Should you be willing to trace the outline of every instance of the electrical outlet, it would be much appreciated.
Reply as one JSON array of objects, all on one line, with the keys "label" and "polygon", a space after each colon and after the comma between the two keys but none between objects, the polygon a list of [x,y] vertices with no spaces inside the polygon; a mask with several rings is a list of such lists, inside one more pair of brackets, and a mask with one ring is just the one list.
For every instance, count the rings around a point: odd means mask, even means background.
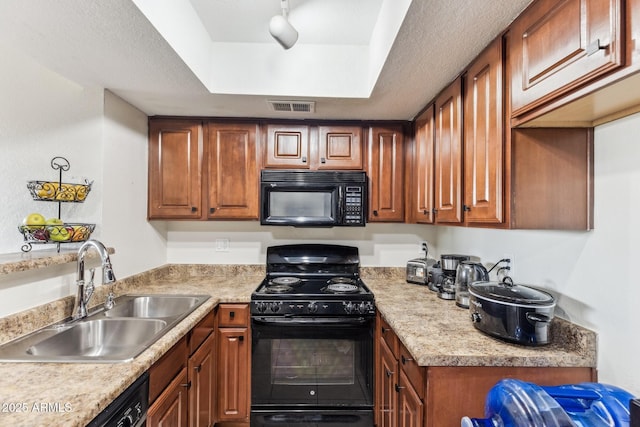
[{"label": "electrical outlet", "polygon": [[502,259],[507,259],[510,261],[506,262],[506,261],[502,263],[503,264],[497,268],[501,268],[508,267],[508,270],[501,270],[504,272],[509,276],[513,278],[515,274],[515,257],[512,253],[508,253],[503,255]]},{"label": "electrical outlet", "polygon": [[228,252],[229,250],[229,239],[216,239],[215,242],[216,246],[215,247],[215,251],[220,252]]},{"label": "electrical outlet", "polygon": [[426,241],[421,241],[420,244],[420,251],[425,255],[427,254],[429,249],[428,248],[428,242]]}]

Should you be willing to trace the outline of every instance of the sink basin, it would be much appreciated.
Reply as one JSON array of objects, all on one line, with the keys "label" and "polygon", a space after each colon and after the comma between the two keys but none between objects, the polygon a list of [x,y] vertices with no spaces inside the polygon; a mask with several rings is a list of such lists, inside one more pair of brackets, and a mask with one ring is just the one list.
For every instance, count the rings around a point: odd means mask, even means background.
[{"label": "sink basin", "polygon": [[151,319],[100,319],[82,322],[29,347],[26,352],[33,356],[107,358],[127,359],[133,350],[137,353],[146,348],[154,338],[167,324],[165,320]]},{"label": "sink basin", "polygon": [[114,308],[108,310],[100,309],[84,319],[73,321],[67,321],[44,328],[0,346],[0,362],[26,362],[105,363],[130,361],[149,347],[209,298],[207,295],[126,295],[116,299]]},{"label": "sink basin", "polygon": [[198,296],[176,295],[149,295],[147,296],[126,296],[116,302],[116,305],[111,309],[103,313],[107,317],[124,317],[147,318],[164,318],[177,316],[190,311],[195,307],[203,302],[207,297]]}]

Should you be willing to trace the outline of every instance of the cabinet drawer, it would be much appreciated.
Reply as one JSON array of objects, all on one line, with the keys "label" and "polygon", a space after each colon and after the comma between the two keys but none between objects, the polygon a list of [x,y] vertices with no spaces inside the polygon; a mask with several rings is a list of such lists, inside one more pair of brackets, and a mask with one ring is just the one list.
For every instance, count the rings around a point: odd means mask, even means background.
[{"label": "cabinet drawer", "polygon": [[382,340],[386,343],[388,347],[391,351],[396,359],[399,358],[399,342],[397,337],[395,333],[391,327],[381,315],[379,318],[379,331],[381,335]]},{"label": "cabinet drawer", "polygon": [[421,400],[424,398],[424,389],[425,391],[424,377],[425,369],[419,366],[412,356],[404,346],[405,345],[400,344],[400,353],[399,362],[400,366],[415,389]]},{"label": "cabinet drawer", "polygon": [[218,327],[247,327],[249,322],[249,304],[220,304],[218,308]]},{"label": "cabinet drawer", "polygon": [[191,331],[188,336],[189,355],[193,354],[198,348],[206,339],[213,331],[215,326],[215,318],[213,310],[203,318]]},{"label": "cabinet drawer", "polygon": [[169,351],[150,368],[149,391],[149,403],[154,402],[159,395],[165,390],[177,374],[185,367],[188,355],[187,338],[182,338],[179,342],[174,345]]}]

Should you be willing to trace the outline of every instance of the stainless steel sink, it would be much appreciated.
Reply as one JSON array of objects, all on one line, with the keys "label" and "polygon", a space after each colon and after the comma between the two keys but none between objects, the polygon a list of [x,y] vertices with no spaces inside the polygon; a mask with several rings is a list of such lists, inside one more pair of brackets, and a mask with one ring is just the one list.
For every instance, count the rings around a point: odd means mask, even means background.
[{"label": "stainless steel sink", "polygon": [[160,318],[173,317],[189,311],[202,302],[202,297],[197,296],[179,295],[131,295],[123,297],[120,301],[116,301],[116,305],[111,309],[104,312],[105,316],[110,317]]},{"label": "stainless steel sink", "polygon": [[130,361],[145,350],[210,297],[205,295],[126,295],[116,299],[114,307],[109,310],[99,309],[83,319],[67,321],[44,328],[0,346],[0,362],[40,362],[97,363]]}]

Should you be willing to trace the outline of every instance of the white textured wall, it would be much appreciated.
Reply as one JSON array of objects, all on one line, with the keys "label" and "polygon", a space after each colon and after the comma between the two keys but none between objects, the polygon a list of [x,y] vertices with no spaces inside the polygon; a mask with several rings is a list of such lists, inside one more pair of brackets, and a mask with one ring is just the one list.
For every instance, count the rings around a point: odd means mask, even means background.
[{"label": "white textured wall", "polygon": [[480,256],[483,261],[495,261],[506,253],[515,254],[515,282],[547,288],[558,297],[559,312],[562,316],[598,332],[599,344],[599,380],[620,386],[640,396],[640,372],[635,365],[640,351],[640,343],[637,339],[640,321],[636,314],[640,297],[637,268],[640,257],[640,223],[637,218],[640,207],[640,146],[636,137],[640,131],[640,114],[595,128],[595,230],[588,232],[516,231],[504,231],[447,227],[440,228],[436,237],[440,252],[460,252]]}]

